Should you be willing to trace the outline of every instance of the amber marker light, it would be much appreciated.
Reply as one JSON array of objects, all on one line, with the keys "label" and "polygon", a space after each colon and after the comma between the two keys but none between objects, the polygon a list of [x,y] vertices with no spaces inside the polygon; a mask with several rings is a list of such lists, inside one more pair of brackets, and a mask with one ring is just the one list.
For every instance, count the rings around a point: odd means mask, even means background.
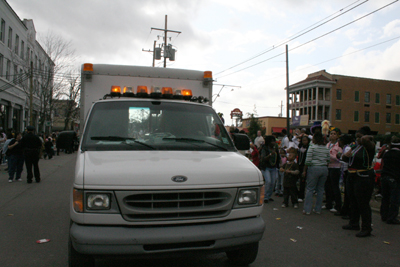
[{"label": "amber marker light", "polygon": [[83,190],[73,189],[73,206],[75,211],[78,212],[83,212]]},{"label": "amber marker light", "polygon": [[259,205],[263,205],[264,201],[265,193],[265,186],[264,184],[261,188],[260,193]]},{"label": "amber marker light", "polygon": [[192,90],[188,89],[182,89],[181,92],[182,95],[185,100],[190,100],[192,97]]},{"label": "amber marker light", "polygon": [[141,86],[137,86],[137,96],[140,97],[147,97],[148,95],[148,91],[147,86],[139,85]]},{"label": "amber marker light", "polygon": [[89,63],[85,63],[83,66],[83,71],[89,71],[93,72],[93,64]]},{"label": "amber marker light", "polygon": [[121,87],[119,86],[111,86],[111,96],[120,96],[121,94]]},{"label": "amber marker light", "polygon": [[162,90],[161,91],[164,98],[171,98],[173,94],[173,91],[171,87],[162,87]]},{"label": "amber marker light", "polygon": [[206,79],[212,79],[212,71],[204,71],[204,73],[203,78]]}]

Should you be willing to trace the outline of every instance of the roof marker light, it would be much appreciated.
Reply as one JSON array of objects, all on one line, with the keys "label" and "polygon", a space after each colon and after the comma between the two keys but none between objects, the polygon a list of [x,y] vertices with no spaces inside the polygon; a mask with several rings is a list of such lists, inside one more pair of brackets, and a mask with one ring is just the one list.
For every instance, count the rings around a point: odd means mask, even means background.
[{"label": "roof marker light", "polygon": [[151,90],[150,97],[153,98],[161,98],[162,94],[162,90],[161,87],[152,87]]},{"label": "roof marker light", "polygon": [[84,72],[88,71],[93,72],[93,64],[89,63],[85,63],[84,65],[83,63],[83,70]]},{"label": "roof marker light", "polygon": [[188,89],[182,89],[181,92],[182,95],[185,100],[190,100],[192,97],[192,90]]},{"label": "roof marker light", "polygon": [[134,92],[134,91],[133,87],[129,87],[125,86],[123,90],[123,96],[132,97],[135,95]]},{"label": "roof marker light", "polygon": [[172,98],[173,95],[173,91],[171,87],[162,87],[162,94],[164,98]]},{"label": "roof marker light", "polygon": [[119,86],[111,86],[111,96],[120,96],[121,94],[121,87]]},{"label": "roof marker light", "polygon": [[137,86],[137,94],[135,94],[139,97],[147,97],[148,95],[148,91],[147,86]]}]

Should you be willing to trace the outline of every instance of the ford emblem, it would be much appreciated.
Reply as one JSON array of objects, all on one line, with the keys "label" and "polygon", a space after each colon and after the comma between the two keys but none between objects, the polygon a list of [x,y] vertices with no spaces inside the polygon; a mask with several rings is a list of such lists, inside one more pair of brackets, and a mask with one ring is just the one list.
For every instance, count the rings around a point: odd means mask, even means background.
[{"label": "ford emblem", "polygon": [[170,179],[173,181],[179,183],[185,182],[189,179],[185,176],[175,176]]}]

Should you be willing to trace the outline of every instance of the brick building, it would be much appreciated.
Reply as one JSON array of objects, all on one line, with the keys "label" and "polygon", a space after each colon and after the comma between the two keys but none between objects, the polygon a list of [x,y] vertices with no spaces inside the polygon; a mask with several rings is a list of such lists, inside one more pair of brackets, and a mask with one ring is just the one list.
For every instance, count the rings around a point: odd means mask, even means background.
[{"label": "brick building", "polygon": [[292,119],[294,116],[309,115],[308,126],[312,125],[314,121],[329,120],[333,126],[340,128],[343,133],[352,133],[362,126],[366,125],[379,134],[400,132],[400,82],[331,74],[323,70],[311,74],[304,80],[289,86],[291,102],[290,107]]},{"label": "brick building", "polygon": [[[273,133],[271,132],[281,133],[284,128],[286,129],[287,124],[286,117],[285,117],[263,116],[265,117],[259,117],[257,118],[260,123],[261,123],[261,127],[266,129],[266,135],[270,135]],[[250,125],[250,118],[246,118],[242,120],[242,124],[243,128],[248,128]]]}]

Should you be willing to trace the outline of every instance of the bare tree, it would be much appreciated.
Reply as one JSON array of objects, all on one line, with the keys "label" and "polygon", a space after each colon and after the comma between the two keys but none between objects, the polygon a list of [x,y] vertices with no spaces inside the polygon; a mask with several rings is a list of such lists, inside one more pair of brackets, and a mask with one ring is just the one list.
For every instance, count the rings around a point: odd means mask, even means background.
[{"label": "bare tree", "polygon": [[[75,65],[77,58],[75,51],[72,47],[71,41],[66,41],[62,36],[54,34],[53,32],[49,32],[42,38],[40,40],[46,53],[54,64],[52,76],[53,78],[52,83],[46,84],[41,83],[43,86],[40,97],[41,102],[40,109],[40,118],[39,125],[43,127],[45,121],[51,121],[51,116],[54,109],[54,99],[62,99],[66,96],[68,100],[72,100],[75,102],[67,105],[70,110],[65,114],[69,114],[67,119],[70,120],[76,106],[76,100],[79,100],[80,88],[77,94],[73,94],[77,86],[77,74]],[[42,74],[47,75],[47,72]]]},{"label": "bare tree", "polygon": [[71,74],[71,76],[68,80],[69,85],[67,90],[61,93],[60,95],[62,99],[65,99],[65,104],[63,105],[65,109],[64,130],[73,129],[73,123],[79,121],[79,107],[77,103],[79,102],[81,89],[81,85],[80,76],[75,76],[74,78]]},{"label": "bare tree", "polygon": [[[55,34],[50,31],[44,37],[39,38],[41,45],[36,44],[36,49],[41,49],[43,53],[30,53],[30,50],[22,51],[19,56],[13,51],[11,55],[12,61],[15,67],[14,74],[14,84],[18,84],[26,96],[26,105],[32,111],[33,109],[38,110],[39,125],[38,129],[48,132],[52,129],[50,125],[45,128],[46,121],[51,122],[54,108],[54,99],[58,99],[63,96],[68,92],[70,84],[69,79],[78,75],[72,71],[76,69],[75,64],[77,57],[70,41],[66,41],[63,37]],[[16,74],[18,68],[20,71]]]}]

